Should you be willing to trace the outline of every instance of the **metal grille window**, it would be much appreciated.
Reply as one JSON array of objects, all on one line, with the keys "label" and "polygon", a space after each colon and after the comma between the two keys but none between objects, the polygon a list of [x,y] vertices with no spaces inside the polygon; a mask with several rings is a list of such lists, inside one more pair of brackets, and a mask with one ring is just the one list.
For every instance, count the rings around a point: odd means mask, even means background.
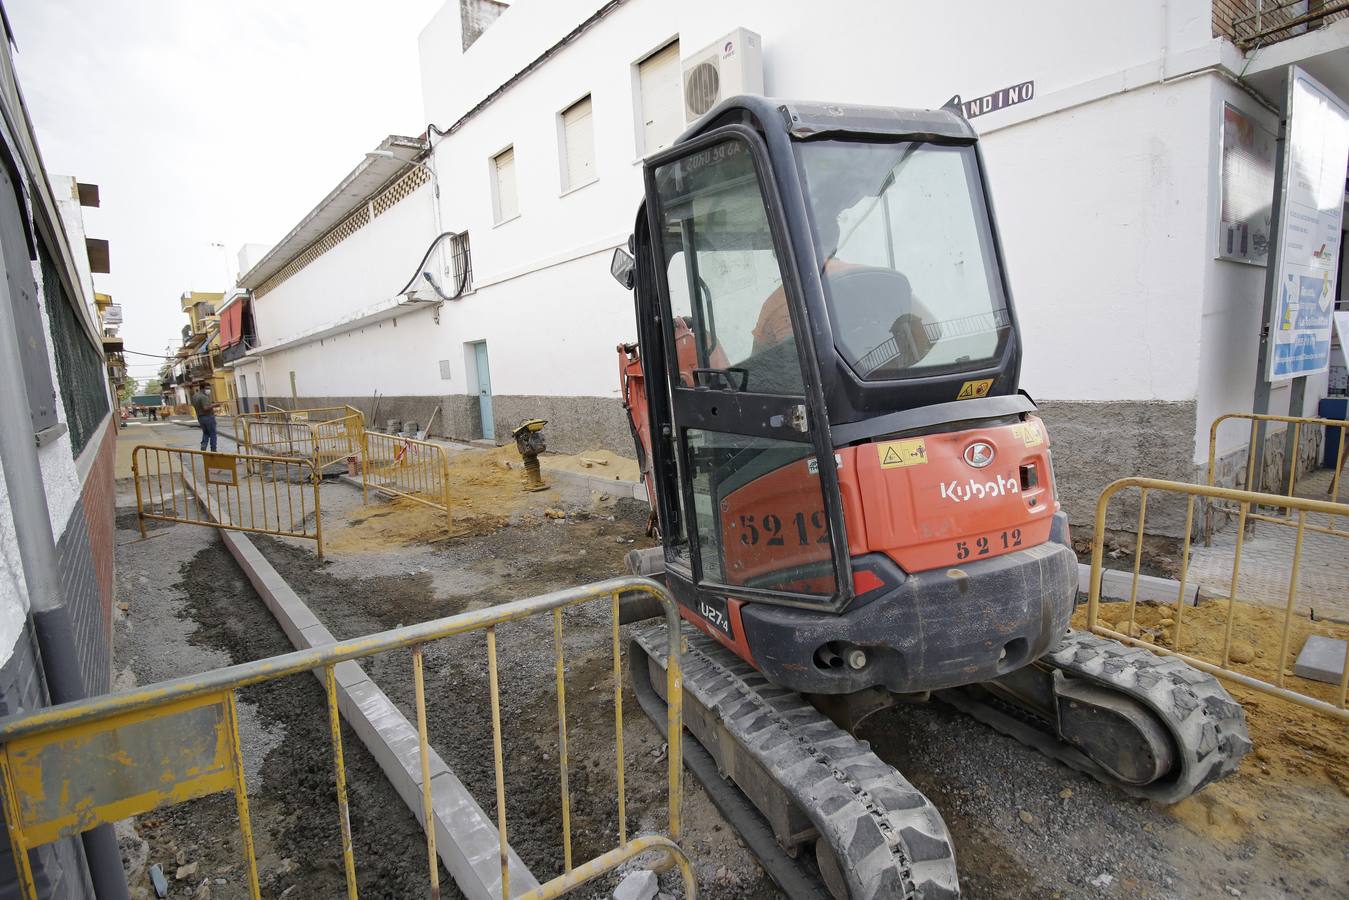
[{"label": "metal grille window", "polygon": [[453,276],[453,295],[457,297],[469,292],[472,288],[472,272],[469,233],[465,231],[455,236],[451,241],[451,258],[450,263]]},{"label": "metal grille window", "polygon": [[71,436],[73,454],[78,457],[109,410],[104,360],[100,349],[96,349],[65,289],[56,266],[45,249],[39,247],[42,273],[44,298],[49,320],[61,398]]},{"label": "metal grille window", "polygon": [[498,224],[519,216],[518,199],[515,176],[515,164],[513,147],[510,147],[493,157],[493,185],[494,221]]},{"label": "metal grille window", "polygon": [[561,122],[562,190],[566,192],[593,182],[596,178],[594,158],[594,139],[591,96],[586,96],[561,113],[560,118]]},{"label": "metal grille window", "polygon": [[679,44],[677,39],[638,63],[638,69],[641,133],[642,145],[639,149],[642,155],[649,155],[669,145],[683,128],[683,104]]}]

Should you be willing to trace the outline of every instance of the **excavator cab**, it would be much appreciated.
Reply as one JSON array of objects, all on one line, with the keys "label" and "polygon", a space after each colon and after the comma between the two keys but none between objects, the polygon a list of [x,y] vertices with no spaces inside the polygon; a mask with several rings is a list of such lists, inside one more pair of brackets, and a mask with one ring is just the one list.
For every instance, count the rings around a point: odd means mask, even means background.
[{"label": "excavator cab", "polygon": [[[1018,392],[1020,344],[975,133],[959,114],[775,101],[740,96],[726,101],[645,166],[646,197],[627,253],[615,253],[614,275],[634,288],[644,379],[638,442],[664,543],[664,572],[692,621],[781,683],[811,693],[846,693],[874,685],[913,693],[998,674],[1042,653],[1065,626],[1076,589],[1076,564],[1054,493],[1047,439],[1029,398]],[[970,602],[981,604],[988,635],[967,628]]]}]

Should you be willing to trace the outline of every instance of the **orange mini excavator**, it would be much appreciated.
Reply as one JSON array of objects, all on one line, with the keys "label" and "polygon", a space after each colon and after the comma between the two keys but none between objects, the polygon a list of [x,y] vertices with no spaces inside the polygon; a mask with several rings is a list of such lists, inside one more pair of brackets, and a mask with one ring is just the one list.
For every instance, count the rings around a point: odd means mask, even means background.
[{"label": "orange mini excavator", "polygon": [[[1049,436],[1018,381],[1022,348],[976,134],[957,112],[786,102],[742,95],[720,103],[668,149],[645,160],[645,196],[627,250],[615,253],[612,274],[634,293],[639,344],[619,347],[623,394],[663,546],[633,555],[631,568],[667,582],[688,624],[684,710],[697,743],[685,757],[728,817],[789,896],[853,898],[958,896],[954,849],[942,817],[925,796],[850,733],[863,716],[896,702],[938,697],[1058,760],[1136,796],[1172,803],[1233,770],[1249,745],[1241,709],[1213,678],[1182,663],[1068,628],[1078,584],[1078,565],[1056,494]],[[663,625],[638,629],[629,651],[634,683],[644,707],[664,721]]]}]

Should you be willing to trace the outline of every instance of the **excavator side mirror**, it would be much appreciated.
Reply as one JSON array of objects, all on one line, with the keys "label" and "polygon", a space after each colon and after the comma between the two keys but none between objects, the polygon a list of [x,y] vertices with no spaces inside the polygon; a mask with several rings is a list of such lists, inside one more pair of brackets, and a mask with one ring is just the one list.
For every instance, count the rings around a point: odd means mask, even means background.
[{"label": "excavator side mirror", "polygon": [[611,263],[611,274],[625,289],[632,290],[635,283],[635,258],[621,248],[616,248]]}]

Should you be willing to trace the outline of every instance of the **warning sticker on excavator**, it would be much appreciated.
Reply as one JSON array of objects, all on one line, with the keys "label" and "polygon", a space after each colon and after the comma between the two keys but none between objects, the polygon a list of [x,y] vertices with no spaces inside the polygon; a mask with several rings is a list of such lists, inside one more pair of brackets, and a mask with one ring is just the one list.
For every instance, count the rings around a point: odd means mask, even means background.
[{"label": "warning sticker on excavator", "polygon": [[927,463],[928,459],[923,438],[885,442],[876,444],[880,467],[884,469],[913,466]]},{"label": "warning sticker on excavator", "polygon": [[977,398],[982,398],[988,394],[993,384],[993,379],[982,379],[980,380],[973,380],[964,382],[957,396],[956,400],[963,400]]},{"label": "warning sticker on excavator", "polygon": [[1043,443],[1043,435],[1040,429],[1037,425],[1030,423],[1025,423],[1013,427],[1012,432],[1014,436],[1022,440],[1026,447],[1030,447],[1037,446]]}]

